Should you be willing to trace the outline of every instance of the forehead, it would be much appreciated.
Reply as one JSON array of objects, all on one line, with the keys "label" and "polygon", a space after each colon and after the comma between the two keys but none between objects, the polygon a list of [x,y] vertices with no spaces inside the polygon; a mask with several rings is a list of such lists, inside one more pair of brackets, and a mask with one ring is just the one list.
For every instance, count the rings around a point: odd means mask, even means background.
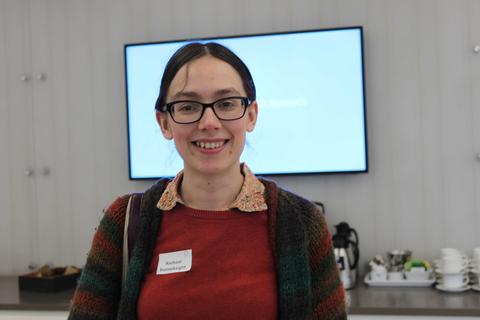
[{"label": "forehead", "polygon": [[168,90],[167,100],[177,99],[182,97],[189,98],[196,98],[212,99],[217,97],[223,93],[231,92],[235,94],[245,95],[242,80],[239,74],[231,65],[224,61],[211,56],[205,56],[188,63],[181,67],[173,79]]}]

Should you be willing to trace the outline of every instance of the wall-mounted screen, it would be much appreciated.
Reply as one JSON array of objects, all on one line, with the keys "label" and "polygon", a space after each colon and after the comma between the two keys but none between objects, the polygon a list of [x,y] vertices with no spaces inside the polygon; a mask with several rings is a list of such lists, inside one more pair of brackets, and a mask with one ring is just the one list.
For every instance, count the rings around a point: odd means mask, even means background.
[{"label": "wall-mounted screen", "polygon": [[255,130],[247,135],[247,142],[241,160],[247,163],[255,174],[266,175],[336,173],[349,173],[368,172],[367,149],[362,26],[348,28],[315,30],[202,39],[133,44],[125,44],[125,61],[128,129],[129,169],[130,179],[149,179],[174,176],[183,166],[183,161],[176,151],[173,142],[165,140],[155,119],[155,106],[163,71],[168,60],[177,49],[189,42],[197,41],[204,42],[214,41],[223,44],[235,52],[249,67],[256,86],[259,115]]}]

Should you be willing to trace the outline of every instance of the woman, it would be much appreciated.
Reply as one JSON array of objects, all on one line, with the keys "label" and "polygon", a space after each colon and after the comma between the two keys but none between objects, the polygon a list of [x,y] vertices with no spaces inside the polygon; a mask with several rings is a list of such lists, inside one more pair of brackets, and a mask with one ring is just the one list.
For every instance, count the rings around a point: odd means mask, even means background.
[{"label": "woman", "polygon": [[302,198],[279,188],[273,182],[256,178],[239,159],[245,145],[246,133],[254,130],[258,113],[254,83],[247,67],[232,51],[216,43],[193,43],[180,48],[169,61],[164,72],[156,105],[156,117],[164,137],[173,141],[184,162],[184,169],[171,181],[163,179],[144,193],[137,236],[126,276],[122,283],[122,248],[126,209],[130,196],[120,197],[108,208],[97,231],[71,307],[71,319],[291,319],[346,319],[343,288],[339,279],[331,244],[331,238],[322,215],[314,205]]}]

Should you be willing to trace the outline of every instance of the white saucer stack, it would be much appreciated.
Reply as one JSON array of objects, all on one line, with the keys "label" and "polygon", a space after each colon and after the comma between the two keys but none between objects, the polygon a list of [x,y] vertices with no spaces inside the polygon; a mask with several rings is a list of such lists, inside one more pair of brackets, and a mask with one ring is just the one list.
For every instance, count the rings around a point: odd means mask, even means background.
[{"label": "white saucer stack", "polygon": [[469,265],[470,267],[470,278],[471,286],[473,290],[480,291],[480,247],[478,248],[474,248],[472,258]]},{"label": "white saucer stack", "polygon": [[441,258],[434,261],[434,265],[437,283],[436,288],[443,291],[452,292],[461,292],[469,290],[472,287],[469,285],[471,266],[469,257],[466,254],[459,250],[454,248],[441,248]]}]

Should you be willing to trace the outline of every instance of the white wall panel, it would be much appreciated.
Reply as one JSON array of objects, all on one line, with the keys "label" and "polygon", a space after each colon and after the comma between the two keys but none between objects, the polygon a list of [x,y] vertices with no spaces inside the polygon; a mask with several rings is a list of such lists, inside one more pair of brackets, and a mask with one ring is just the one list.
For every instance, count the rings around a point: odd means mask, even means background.
[{"label": "white wall panel", "polygon": [[474,175],[475,179],[474,192],[474,223],[472,223],[475,228],[474,238],[473,240],[476,247],[480,247],[480,161],[480,52],[475,53],[473,49],[476,45],[480,45],[480,1],[474,0],[470,0],[467,7],[469,24],[468,28],[469,40],[468,38],[467,50],[470,49],[469,61],[470,81],[470,86],[469,90],[472,98],[471,102],[473,126],[472,127],[473,142],[472,149],[473,157],[476,157],[476,162],[474,165]]},{"label": "white wall panel", "polygon": [[444,177],[442,202],[444,207],[444,240],[443,245],[455,246],[465,249],[471,247],[475,232],[474,217],[474,182],[472,154],[472,144],[473,140],[472,131],[473,122],[471,108],[471,94],[468,59],[470,47],[467,40],[468,35],[467,6],[466,1],[453,2],[441,0],[438,4],[438,34],[441,40],[438,46],[439,72],[440,120],[442,131],[440,137],[442,145],[442,154],[438,155],[443,159],[442,173]]},{"label": "white wall panel", "polygon": [[[366,100],[369,159],[369,175],[373,180],[373,197],[370,205],[373,216],[368,220],[369,226],[367,234],[374,238],[375,245],[371,248],[361,247],[363,256],[368,257],[373,254],[364,251],[366,250],[381,253],[387,249],[396,247],[394,236],[395,225],[391,217],[393,210],[393,186],[391,182],[393,178],[392,156],[393,152],[391,126],[390,89],[387,80],[390,74],[389,57],[386,51],[389,37],[387,30],[386,1],[381,0],[372,0],[368,1],[367,24],[364,37],[366,86]],[[364,231],[359,237],[364,237]]]},{"label": "white wall panel", "polygon": [[[149,7],[150,3],[147,1],[128,1],[128,8],[129,16],[125,23],[127,23],[129,27],[129,35],[130,39],[134,42],[145,42],[149,41],[149,20],[150,16],[149,11]],[[158,15],[158,18],[161,18],[161,15]]]},{"label": "white wall panel", "polygon": [[343,26],[364,25],[368,22],[366,20],[368,9],[368,0],[359,0],[355,1],[347,0],[337,0],[338,14],[338,22],[339,26]]},{"label": "white wall panel", "polygon": [[318,28],[318,14],[320,2],[315,0],[302,0],[291,3],[291,22],[295,25],[296,29],[314,29]]},{"label": "white wall panel", "polygon": [[[6,203],[7,207],[1,210],[1,221],[9,224],[3,236],[10,245],[7,252],[1,252],[2,262],[0,269],[2,273],[11,273],[17,270],[26,270],[32,259],[35,251],[36,227],[37,223],[35,183],[33,176],[24,175],[27,169],[35,169],[33,166],[34,162],[32,136],[32,110],[31,87],[30,59],[30,27],[28,17],[29,13],[27,4],[23,1],[5,0],[2,2],[1,27],[3,29],[4,41],[0,47],[3,52],[5,60],[2,76],[6,79],[5,95],[0,96],[8,111],[0,116],[6,117],[8,149],[1,151],[2,163],[6,164],[9,171],[9,180],[1,182],[9,186],[11,198]],[[26,75],[30,80],[26,81],[20,81],[20,75]],[[2,246],[2,250],[7,249]]]},{"label": "white wall panel", "polygon": [[107,29],[107,37],[104,42],[107,47],[108,56],[107,67],[107,82],[104,87],[106,91],[108,112],[110,116],[108,122],[110,129],[110,144],[106,147],[112,160],[110,167],[110,175],[112,190],[112,194],[119,195],[126,193],[125,186],[129,186],[128,179],[128,162],[127,143],[125,95],[124,86],[123,49],[123,44],[134,42],[133,39],[128,38],[129,27],[127,22],[129,17],[128,8],[128,1],[124,0],[107,0],[107,13],[106,17]]},{"label": "white wall panel", "polygon": [[197,29],[193,23],[192,24],[193,16],[191,15],[196,14],[191,6],[192,0],[179,0],[172,3],[171,13],[165,13],[166,16],[171,15],[170,21],[172,26],[171,30],[171,34],[166,36],[171,39],[181,39],[185,38],[192,37],[193,33],[198,33],[202,29]]},{"label": "white wall panel", "polygon": [[418,47],[419,87],[419,101],[420,105],[419,114],[421,118],[421,156],[424,161],[421,165],[422,173],[421,179],[422,187],[422,211],[415,213],[424,223],[424,228],[421,232],[422,236],[428,234],[424,239],[425,252],[438,252],[443,243],[444,235],[444,208],[440,200],[443,194],[443,177],[442,173],[443,165],[443,160],[441,156],[442,148],[440,137],[442,131],[440,117],[439,77],[438,44],[440,40],[438,32],[438,17],[431,13],[437,11],[437,0],[418,2],[418,34],[417,43]]},{"label": "white wall panel", "polygon": [[[96,0],[90,2],[89,10],[91,27],[89,31],[90,54],[89,63],[91,67],[91,81],[88,82],[91,95],[92,112],[94,132],[93,142],[94,148],[94,175],[95,179],[94,184],[95,210],[94,214],[100,216],[102,212],[101,209],[111,200],[111,174],[110,169],[113,158],[108,149],[112,139],[111,134],[110,120],[112,113],[108,106],[108,96],[105,91],[106,83],[109,81],[108,76],[108,68],[109,52],[106,40],[108,36],[105,18],[107,15],[107,7],[105,1],[100,1]],[[116,110],[117,113],[125,112],[121,105]]]},{"label": "white wall panel", "polygon": [[[68,97],[68,106],[70,110],[69,127],[69,135],[71,171],[70,189],[72,193],[72,206],[69,214],[73,214],[74,233],[73,233],[75,249],[76,252],[92,239],[88,233],[96,226],[97,215],[95,204],[95,150],[94,146],[95,132],[92,88],[89,84],[93,81],[91,59],[93,53],[90,38],[92,24],[91,13],[87,2],[72,1],[68,4],[66,12],[68,27],[67,42],[70,52],[67,69],[67,84],[66,89]],[[77,258],[76,263],[81,260]]]},{"label": "white wall panel", "polygon": [[[204,0],[202,1],[189,1],[188,4],[189,19],[190,23],[190,28],[184,30],[185,34],[184,37],[191,37],[192,35],[195,37],[203,37],[211,35],[215,35],[221,33],[221,26],[217,22],[215,18],[214,1],[212,0]],[[177,17],[178,21],[185,22],[184,15],[183,11],[178,13],[181,13]]]},{"label": "white wall panel", "polygon": [[0,98],[0,114],[2,115],[0,118],[0,150],[2,150],[0,154],[0,181],[5,182],[0,184],[0,203],[4,203],[1,216],[4,222],[0,224],[0,252],[5,255],[5,263],[0,264],[0,273],[7,273],[13,271],[11,252],[13,245],[12,241],[11,227],[13,223],[12,214],[13,216],[11,181],[13,179],[10,168],[10,156],[9,154],[11,138],[9,125],[10,121],[10,109],[8,103],[8,83],[9,83],[7,58],[7,42],[6,11],[7,5],[5,0],[0,1],[0,69]]},{"label": "white wall panel", "polygon": [[[292,23],[292,19],[291,12],[295,2],[287,0],[267,0],[260,2],[262,3],[261,8],[262,8],[261,12],[255,12],[255,10],[247,10],[246,13],[251,14],[255,14],[258,18],[254,20],[260,22],[262,28],[258,31],[263,30],[267,32],[264,28],[271,26],[273,32],[282,32],[295,29]],[[248,0],[250,5],[246,7],[248,8],[257,7],[258,1],[252,0]],[[250,30],[252,30],[252,33],[260,33],[253,30],[255,26],[250,26]],[[271,25],[269,24],[271,21]]]},{"label": "white wall panel", "polygon": [[391,218],[395,226],[394,238],[396,247],[401,248],[421,247],[424,243],[419,243],[415,235],[423,232],[424,219],[418,217],[417,213],[421,211],[422,198],[420,187],[420,168],[422,163],[420,133],[420,117],[418,101],[418,73],[417,25],[415,1],[389,1],[387,5],[387,15],[388,23],[387,27],[388,43],[387,53],[390,58],[390,64],[388,81],[390,88],[390,97],[389,106],[391,110],[391,117],[390,121],[392,134],[392,143],[394,147],[392,151],[393,187],[393,209],[391,213]]},{"label": "white wall panel", "polygon": [[339,14],[338,4],[338,0],[326,0],[322,1],[318,1],[318,5],[319,9],[317,11],[317,18],[318,28],[329,28],[338,26],[339,20],[338,14]]},{"label": "white wall panel", "polygon": [[[149,9],[148,16],[143,17],[148,20],[149,25],[148,32],[149,39],[152,41],[158,41],[169,38],[169,35],[173,34],[173,25],[172,21],[173,17],[173,2],[167,1],[163,1],[149,0]],[[109,49],[108,45],[105,49]]]},{"label": "white wall panel", "polygon": [[[48,150],[51,152],[52,170],[51,178],[55,180],[55,193],[53,197],[55,205],[57,221],[53,222],[57,226],[55,240],[58,248],[51,248],[51,250],[58,250],[60,256],[53,260],[62,265],[73,263],[79,249],[75,245],[74,233],[75,227],[73,222],[75,217],[72,212],[72,172],[71,150],[72,150],[70,129],[71,109],[69,105],[68,84],[69,61],[68,57],[72,49],[68,44],[68,38],[69,30],[67,12],[67,3],[62,0],[54,1],[48,1],[49,37],[45,40],[48,44],[48,49],[45,54],[49,54],[49,62],[48,79],[51,109],[55,119],[53,123],[53,134],[51,138],[55,140],[53,150]],[[42,260],[36,263],[46,263]]]},{"label": "white wall panel", "polygon": [[212,12],[213,20],[215,24],[216,33],[219,35],[227,35],[234,34],[238,29],[237,25],[243,22],[243,17],[239,13],[236,6],[239,6],[238,1],[234,0],[214,0],[212,3]]},{"label": "white wall panel", "polygon": [[[233,34],[244,34],[253,33],[272,32],[271,29],[282,31],[289,27],[291,20],[291,3],[283,0],[276,1],[272,0],[266,0],[262,1],[248,0],[242,1],[236,0],[233,9],[236,15],[236,24],[237,28]],[[275,19],[271,12],[275,12],[278,19]]]},{"label": "white wall panel", "polygon": [[52,95],[56,90],[50,87],[51,81],[55,76],[49,72],[51,69],[50,38],[44,36],[50,34],[50,19],[48,2],[44,1],[28,1],[30,15],[32,54],[32,63],[33,115],[34,144],[35,158],[37,201],[37,221],[33,227],[36,229],[35,237],[32,233],[32,238],[35,243],[34,260],[55,261],[60,255],[60,247],[57,242],[57,237],[51,237],[59,229],[57,208],[55,202],[56,188],[55,181],[52,177],[55,173],[53,154],[55,146],[54,131],[55,114],[52,105]]}]

